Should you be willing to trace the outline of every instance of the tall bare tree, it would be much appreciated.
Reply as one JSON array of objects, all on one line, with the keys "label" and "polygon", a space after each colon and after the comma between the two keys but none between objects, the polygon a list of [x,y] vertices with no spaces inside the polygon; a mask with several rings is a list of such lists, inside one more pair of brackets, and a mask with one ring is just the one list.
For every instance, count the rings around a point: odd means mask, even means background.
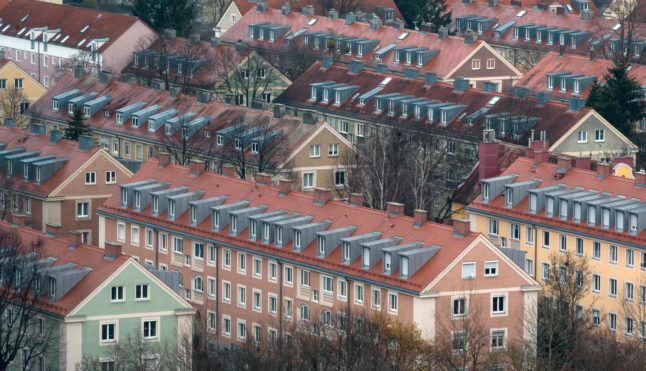
[{"label": "tall bare tree", "polygon": [[15,89],[14,87],[10,87],[0,92],[0,109],[1,109],[3,118],[9,118],[15,120],[16,127],[23,128],[26,126],[26,120],[23,114],[24,108],[30,104],[28,99],[21,89]]}]

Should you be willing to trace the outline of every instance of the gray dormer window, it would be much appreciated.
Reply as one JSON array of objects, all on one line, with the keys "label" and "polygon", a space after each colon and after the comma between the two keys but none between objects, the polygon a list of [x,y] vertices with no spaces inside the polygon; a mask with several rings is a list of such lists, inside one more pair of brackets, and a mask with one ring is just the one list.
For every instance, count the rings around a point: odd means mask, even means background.
[{"label": "gray dormer window", "polygon": [[638,221],[638,216],[634,214],[631,214],[630,217],[630,232],[632,233],[636,233],[638,229],[637,225]]},{"label": "gray dormer window", "polygon": [[213,229],[219,229],[220,227],[220,212],[216,210],[216,211],[213,212]]},{"label": "gray dormer window", "polygon": [[283,240],[283,229],[281,226],[277,226],[275,229],[276,237],[275,236],[276,242],[277,243],[282,244]]},{"label": "gray dormer window", "polygon": [[559,43],[560,45],[564,45],[565,43],[565,34],[560,34],[559,37]]},{"label": "gray dormer window", "polygon": [[29,166],[28,164],[24,164],[23,167],[23,179],[27,180],[29,176]]},{"label": "gray dormer window", "polygon": [[165,124],[165,133],[168,137],[169,136],[173,134],[173,129],[172,125],[168,124]]},{"label": "gray dormer window", "polygon": [[52,110],[54,111],[58,111],[59,109],[59,101],[57,100],[53,100],[52,103]]},{"label": "gray dormer window", "polygon": [[446,110],[442,110],[441,113],[441,122],[442,124],[446,124],[447,122],[447,112]]},{"label": "gray dormer window", "polygon": [[131,121],[132,127],[137,128],[139,126],[138,117],[132,117]]},{"label": "gray dormer window", "polygon": [[350,260],[350,256],[351,244],[348,242],[343,242],[342,245],[342,255],[344,260],[348,261]]},{"label": "gray dormer window", "polygon": [[414,114],[416,119],[419,119],[421,115],[421,106],[417,105],[416,105],[414,109]]},{"label": "gray dormer window", "polygon": [[83,106],[83,116],[87,118],[88,117],[90,117],[90,109],[91,108]]},{"label": "gray dormer window", "polygon": [[190,219],[192,223],[196,223],[197,221],[197,206],[195,205],[191,205],[190,208]]},{"label": "gray dormer window", "polygon": [[233,233],[237,232],[237,216],[235,215],[231,215],[230,220],[230,224],[231,230]]},{"label": "gray dormer window", "polygon": [[390,253],[385,253],[384,256],[384,268],[386,271],[390,271],[391,270],[392,262],[392,257]]},{"label": "gray dormer window", "polygon": [[408,116],[408,104],[406,103],[402,103],[402,112],[401,116],[405,118]]},{"label": "gray dormer window", "polygon": [[513,189],[511,188],[507,188],[505,194],[505,202],[507,206],[509,206],[513,205]]},{"label": "gray dormer window", "polygon": [[117,112],[116,115],[116,124],[123,124],[123,114],[119,112]]},{"label": "gray dormer window", "polygon": [[318,251],[320,255],[324,255],[325,253],[325,237],[319,235],[317,239]]},{"label": "gray dormer window", "polygon": [[550,90],[554,88],[554,77],[552,76],[548,76],[547,79],[547,89]]},{"label": "gray dormer window", "polygon": [[159,197],[157,196],[153,196],[152,199],[152,210],[155,214],[156,213],[158,212],[159,204]]},{"label": "gray dormer window", "polygon": [[412,54],[413,53],[409,52],[404,53],[406,54],[406,60],[405,64],[408,65],[409,65],[413,62],[411,60],[412,58]]},{"label": "gray dormer window", "polygon": [[53,278],[49,278],[48,287],[49,288],[48,292],[48,296],[49,300],[55,300],[56,296],[56,280]]},{"label": "gray dormer window", "polygon": [[252,39],[253,39],[254,35],[254,32],[253,25],[249,25],[249,38]]},{"label": "gray dormer window", "polygon": [[516,39],[516,41],[519,37],[519,29],[516,27],[514,27],[513,32],[513,39]]},{"label": "gray dormer window", "polygon": [[568,201],[564,200],[561,200],[560,203],[560,207],[559,214],[560,218],[566,220],[568,217]]},{"label": "gray dormer window", "polygon": [[138,190],[136,193],[135,191],[135,206],[136,208],[140,208],[141,202],[141,194]]},{"label": "gray dormer window", "polygon": [[618,211],[616,213],[615,227],[617,231],[623,232],[624,230],[624,212]]},{"label": "gray dormer window", "polygon": [[249,229],[251,238],[255,240],[257,232],[256,233],[257,225],[257,221],[255,220],[250,220],[249,225]]},{"label": "gray dormer window", "polygon": [[126,188],[122,188],[121,191],[121,204],[125,206],[126,204],[127,206],[127,198],[128,190]]},{"label": "gray dormer window", "polygon": [[[189,135],[189,132],[188,127],[184,126],[183,128],[182,126],[182,137],[186,139],[188,139]],[[168,130],[168,127],[167,128]]]},{"label": "gray dormer window", "polygon": [[610,213],[609,209],[602,209],[602,228],[609,228],[610,224]]},{"label": "gray dormer window", "polygon": [[487,183],[482,183],[482,199],[488,201],[490,196],[490,185]]},{"label": "gray dormer window", "polygon": [[310,96],[311,100],[316,100],[317,98],[317,87],[313,86],[311,88],[311,94]]},{"label": "gray dormer window", "polygon": [[41,180],[41,168],[38,166],[36,166],[35,169],[35,181],[38,182]]},{"label": "gray dormer window", "polygon": [[549,32],[548,35],[548,45],[552,45],[554,41],[554,34],[553,32]]},{"label": "gray dormer window", "polygon": [[596,211],[594,207],[589,207],[588,210],[588,214],[587,221],[588,219],[588,224],[592,225],[596,225]]},{"label": "gray dormer window", "polygon": [[545,205],[546,216],[553,216],[554,214],[554,201],[553,197],[546,197],[546,207]]},{"label": "gray dormer window", "polygon": [[265,39],[264,38],[264,30],[265,29],[261,28],[259,30],[259,35],[258,39],[261,40]]},{"label": "gray dormer window", "polygon": [[370,258],[369,253],[370,255],[370,249],[366,247],[363,248],[362,259],[362,266],[365,267],[369,267],[370,265]]},{"label": "gray dormer window", "polygon": [[408,277],[409,273],[409,261],[408,257],[404,257],[401,257],[401,263],[400,276],[404,277]]},{"label": "gray dormer window", "polygon": [[419,67],[423,66],[423,56],[422,54],[418,54],[417,59],[417,64]]},{"label": "gray dormer window", "polygon": [[224,140],[223,136],[221,135],[216,135],[216,145],[221,146],[223,146]]},{"label": "gray dormer window", "polygon": [[68,106],[68,112],[69,114],[73,114],[75,108],[74,103],[69,103]]},{"label": "gray dormer window", "polygon": [[536,41],[537,43],[541,43],[542,41],[542,33],[541,31],[537,31],[536,34]]},{"label": "gray dormer window", "polygon": [[241,150],[242,148],[242,140],[238,138],[234,138],[234,149],[237,150]]},{"label": "gray dormer window", "polygon": [[175,201],[170,199],[168,207],[169,213],[168,211],[169,218],[174,218],[175,216]]},{"label": "gray dormer window", "polygon": [[375,109],[376,113],[380,113],[382,110],[382,100],[378,98],[375,101]]},{"label": "gray dormer window", "polygon": [[329,90],[328,88],[324,88],[323,91],[323,102],[328,102],[329,98]]},{"label": "gray dormer window", "polygon": [[573,217],[574,221],[580,221],[581,219],[581,204],[577,202],[574,203],[574,208]]},{"label": "gray dormer window", "polygon": [[531,31],[530,29],[526,29],[525,32],[525,40],[529,41],[531,38]]},{"label": "gray dormer window", "polygon": [[295,230],[294,233],[294,245],[296,248],[300,248],[301,246],[301,232]]},{"label": "gray dormer window", "polygon": [[536,213],[537,211],[537,195],[532,193],[531,193],[529,197],[529,204],[530,212]]},{"label": "gray dormer window", "polygon": [[575,80],[574,83],[573,91],[575,94],[579,94],[580,92],[580,82],[579,80]]},{"label": "gray dormer window", "polygon": [[269,223],[264,223],[262,224],[263,232],[263,239],[265,240],[269,240],[270,236],[270,227]]}]

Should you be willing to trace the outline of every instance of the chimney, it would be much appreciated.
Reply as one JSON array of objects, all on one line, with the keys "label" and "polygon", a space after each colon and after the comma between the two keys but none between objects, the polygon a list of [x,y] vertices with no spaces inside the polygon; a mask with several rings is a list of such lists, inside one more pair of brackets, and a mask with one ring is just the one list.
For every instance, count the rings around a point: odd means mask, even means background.
[{"label": "chimney", "polygon": [[233,165],[229,164],[223,164],[222,167],[221,165],[222,175],[230,177],[233,177],[235,169]]},{"label": "chimney", "polygon": [[114,259],[118,257],[122,254],[122,245],[117,243],[109,242],[105,242],[105,248],[104,257],[110,258]]},{"label": "chimney", "polygon": [[331,8],[328,12],[328,19],[333,20],[333,19],[337,19],[339,16],[338,12],[333,8]]},{"label": "chimney", "polygon": [[361,193],[350,193],[349,199],[350,205],[355,206],[363,206],[363,194]]},{"label": "chimney", "polygon": [[307,5],[303,7],[301,11],[303,16],[310,17],[314,15],[314,10],[313,6],[309,5]]},{"label": "chimney", "polygon": [[322,67],[325,69],[329,68],[333,63],[333,59],[331,58],[332,57],[326,56],[322,58]]},{"label": "chimney", "polygon": [[78,137],[79,147],[80,151],[87,151],[91,149],[94,145],[94,139],[92,136],[86,135],[82,135]]},{"label": "chimney", "polygon": [[12,217],[12,222],[19,227],[24,228],[25,226],[25,215],[21,214],[13,214]]},{"label": "chimney", "polygon": [[560,16],[564,14],[565,10],[562,6],[556,8],[556,12],[557,16]]},{"label": "chimney", "polygon": [[264,0],[259,0],[257,3],[256,10],[261,13],[265,11],[268,7],[268,5],[266,1]]},{"label": "chimney", "polygon": [[204,104],[209,102],[211,98],[210,94],[212,94],[210,92],[206,91],[201,91],[201,90],[197,92],[197,103],[199,103]]},{"label": "chimney", "polygon": [[220,39],[222,34],[222,31],[220,27],[214,27],[214,34],[215,38]]},{"label": "chimney", "polygon": [[50,133],[50,142],[52,143],[56,143],[62,139],[63,138],[63,134],[62,131],[58,130],[52,130]]},{"label": "chimney", "polygon": [[4,121],[4,127],[12,128],[16,127],[15,120],[16,119],[10,118],[5,118]]},{"label": "chimney", "polygon": [[459,78],[455,78],[454,83],[454,90],[458,92],[464,92],[469,86],[469,81],[465,79],[461,78],[457,77]]},{"label": "chimney", "polygon": [[581,158],[576,158],[575,164],[576,168],[587,170],[590,170],[591,166],[591,158],[585,158],[579,157]]},{"label": "chimney", "polygon": [[499,170],[499,143],[495,139],[495,132],[493,129],[483,130],[483,141],[479,143],[479,163],[478,168],[480,180],[490,178],[498,174]]},{"label": "chimney", "polygon": [[280,179],[279,182],[279,195],[283,196],[287,194],[291,191],[292,185],[292,181],[288,179]]},{"label": "chimney", "polygon": [[200,34],[198,33],[191,33],[189,37],[190,43],[190,45],[193,45],[197,44],[200,40]]},{"label": "chimney", "polygon": [[49,235],[54,236],[58,236],[60,233],[62,229],[62,226],[57,224],[48,223],[45,227],[45,232]]},{"label": "chimney", "polygon": [[102,84],[108,84],[112,79],[112,73],[108,71],[101,71],[99,75],[101,85]]},{"label": "chimney", "polygon": [[454,235],[462,237],[467,236],[470,232],[470,222],[469,220],[459,219],[454,219],[452,220],[453,224],[453,233]]},{"label": "chimney", "polygon": [[438,36],[439,40],[442,40],[448,36],[448,28],[445,26],[440,26],[438,30]]},{"label": "chimney", "polygon": [[564,157],[558,157],[557,160],[557,168],[567,170],[571,167],[572,163],[572,161],[570,158]]},{"label": "chimney", "polygon": [[38,135],[42,135],[46,134],[46,129],[44,124],[37,124],[35,123],[30,125],[30,132],[33,134]]},{"label": "chimney", "polygon": [[477,36],[472,30],[468,30],[464,35],[464,40],[465,44],[473,44],[477,40]]},{"label": "chimney", "polygon": [[415,79],[420,77],[419,70],[414,68],[409,68],[404,71],[404,77],[410,79]]},{"label": "chimney", "polygon": [[82,65],[79,64],[74,67],[74,79],[78,79],[82,76],[84,75],[84,69]]},{"label": "chimney", "polygon": [[534,149],[530,148],[526,148],[524,157],[532,159],[534,158]]},{"label": "chimney", "polygon": [[388,66],[386,64],[380,63],[378,64],[377,65],[377,73],[387,73],[388,71]]},{"label": "chimney", "polygon": [[352,60],[354,61],[350,61],[349,67],[350,73],[356,74],[360,72],[362,70],[363,66],[362,62]]},{"label": "chimney", "polygon": [[255,180],[257,184],[264,185],[271,185],[271,175],[266,173],[257,173],[255,177]]},{"label": "chimney", "polygon": [[491,8],[495,7],[497,5],[498,1],[496,0],[489,0],[488,3],[488,7]]},{"label": "chimney", "polygon": [[401,19],[397,18],[394,22],[394,29],[396,30],[403,29],[404,27],[404,23]]},{"label": "chimney", "polygon": [[646,186],[646,171],[645,173],[642,169],[641,171],[639,171],[634,174],[635,180],[635,187],[640,187],[642,188]]},{"label": "chimney", "polygon": [[217,37],[211,38],[211,46],[212,48],[216,48],[220,43],[220,38],[216,36]]},{"label": "chimney", "polygon": [[235,49],[236,53],[241,54],[247,51],[248,47],[248,45],[240,41],[239,41],[235,43]]},{"label": "chimney", "polygon": [[189,175],[195,177],[197,177],[201,175],[205,170],[205,165],[204,161],[193,159],[191,159],[189,163]]},{"label": "chimney", "polygon": [[345,15],[346,25],[351,25],[355,22],[356,18],[353,12],[350,12]]},{"label": "chimney", "polygon": [[382,23],[381,19],[377,18],[372,18],[369,20],[370,30],[378,30]]},{"label": "chimney", "polygon": [[181,87],[177,86],[170,86],[169,89],[169,96],[172,98],[178,97],[176,96],[181,93]]},{"label": "chimney", "polygon": [[163,30],[163,35],[164,39],[169,40],[167,41],[173,40],[176,36],[176,31],[175,29],[167,28]]},{"label": "chimney", "polygon": [[291,10],[291,7],[289,3],[288,2],[281,4],[281,14],[284,16],[288,14]]},{"label": "chimney", "polygon": [[583,10],[581,13],[581,17],[582,21],[590,21],[593,17],[594,12],[588,9],[589,10]]},{"label": "chimney", "polygon": [[400,203],[394,202],[387,202],[386,211],[387,215],[393,215],[395,216],[404,215],[404,205]]},{"label": "chimney", "polygon": [[160,151],[159,153],[158,151],[157,161],[158,159],[158,167],[163,168],[167,166],[170,162],[170,155],[169,153]]},{"label": "chimney", "polygon": [[545,159],[545,154],[549,154],[542,150],[536,149],[534,151],[534,164],[536,165],[544,161]]},{"label": "chimney", "polygon": [[431,72],[427,72],[425,75],[425,86],[429,87],[433,85],[437,80],[438,79],[436,73]]},{"label": "chimney", "polygon": [[514,97],[517,98],[526,98],[529,94],[529,89],[525,87],[517,86],[513,88],[512,92]]},{"label": "chimney", "polygon": [[428,22],[422,22],[421,24],[420,22],[419,29],[420,33],[424,34],[431,33],[432,31],[432,24]]},{"label": "chimney", "polygon": [[82,233],[77,231],[70,231],[68,235],[69,247],[74,248],[78,247],[82,242]]},{"label": "chimney", "polygon": [[329,201],[331,197],[330,192],[330,190],[325,188],[315,188],[314,193],[314,203],[319,205],[323,205]]},{"label": "chimney", "polygon": [[581,98],[570,97],[569,100],[569,110],[575,112],[579,112],[585,105],[585,99]]},{"label": "chimney", "polygon": [[537,96],[537,104],[538,106],[542,106],[549,101],[550,97],[550,94],[547,92],[538,92],[536,98]]},{"label": "chimney", "polygon": [[416,209],[414,211],[414,218],[413,225],[417,227],[421,227],[428,219],[428,214],[426,210]]},{"label": "chimney", "polygon": [[597,163],[597,177],[602,178],[604,178],[610,175],[610,164],[609,164],[605,162],[600,162],[602,163]]}]

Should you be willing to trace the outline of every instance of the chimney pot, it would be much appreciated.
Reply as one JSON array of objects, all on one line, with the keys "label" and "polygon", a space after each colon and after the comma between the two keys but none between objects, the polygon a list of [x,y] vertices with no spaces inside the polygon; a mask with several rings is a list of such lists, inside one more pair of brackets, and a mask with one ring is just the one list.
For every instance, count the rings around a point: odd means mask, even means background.
[{"label": "chimney pot", "polygon": [[189,163],[189,175],[192,176],[197,177],[201,175],[205,170],[205,165],[204,161],[193,159],[191,159]]},{"label": "chimney pot", "polygon": [[635,178],[635,186],[638,187],[645,187],[646,185],[646,171],[645,173],[642,169],[641,171],[639,171],[634,174]]},{"label": "chimney pot", "polygon": [[314,193],[314,203],[321,205],[325,204],[331,199],[330,190],[325,188],[315,188]]},{"label": "chimney pot", "polygon": [[597,176],[600,178],[604,178],[610,175],[610,164],[603,162],[601,163],[597,163]]},{"label": "chimney pot", "polygon": [[386,211],[388,215],[392,215],[396,216],[400,215],[404,215],[404,205],[400,203],[394,202],[387,202],[387,204]]},{"label": "chimney pot", "polygon": [[230,177],[233,177],[235,169],[233,165],[229,164],[223,164],[222,167],[222,175]]},{"label": "chimney pot", "polygon": [[69,247],[77,248],[82,242],[82,233],[77,231],[70,231],[68,235],[69,245]]},{"label": "chimney pot", "polygon": [[361,193],[350,193],[350,204],[353,206],[363,206],[363,194]]},{"label": "chimney pot", "polygon": [[15,224],[19,227],[25,227],[25,215],[21,214],[13,214],[12,216],[12,220],[14,224]]},{"label": "chimney pot", "polygon": [[279,182],[279,193],[280,195],[284,195],[288,194],[291,190],[292,185],[292,181],[288,179],[280,179]]},{"label": "chimney pot", "polygon": [[414,226],[419,227],[421,227],[428,219],[428,214],[426,210],[425,210],[418,209],[414,210]]},{"label": "chimney pot", "polygon": [[62,228],[60,225],[51,223],[47,223],[49,224],[46,224],[46,230],[45,228],[46,233],[50,235],[57,236],[59,235]]},{"label": "chimney pot", "polygon": [[256,183],[262,185],[271,185],[271,175],[266,173],[257,173],[255,177]]},{"label": "chimney pot", "polygon": [[119,257],[122,253],[122,245],[117,243],[109,242],[105,242],[105,250],[104,257],[115,258]]},{"label": "chimney pot", "polygon": [[470,221],[468,220],[458,219],[454,219],[452,220],[453,224],[454,235],[457,235],[462,237],[467,236],[470,232],[471,230],[470,225]]}]

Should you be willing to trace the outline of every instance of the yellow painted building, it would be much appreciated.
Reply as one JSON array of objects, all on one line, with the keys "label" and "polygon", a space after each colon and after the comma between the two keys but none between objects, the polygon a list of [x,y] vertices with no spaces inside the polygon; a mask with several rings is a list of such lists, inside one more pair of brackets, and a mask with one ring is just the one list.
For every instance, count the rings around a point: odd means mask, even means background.
[{"label": "yellow painted building", "polygon": [[29,106],[47,92],[47,88],[45,87],[11,60],[3,59],[0,62],[0,117],[4,123],[4,118],[15,118],[17,127],[23,127],[27,120],[21,115]]},{"label": "yellow painted building", "polygon": [[570,252],[586,260],[590,271],[590,287],[581,305],[591,309],[593,323],[625,336],[646,336],[646,247],[646,202],[639,202],[646,199],[646,173],[636,173],[633,179],[611,175],[611,165],[598,164],[598,172],[571,167],[571,160],[560,159],[558,164],[540,162],[527,158],[519,158],[499,176],[482,180],[480,196],[467,207],[472,230],[483,233],[491,241],[499,246],[526,251],[525,270],[540,283],[554,278],[550,265],[552,255]]}]

